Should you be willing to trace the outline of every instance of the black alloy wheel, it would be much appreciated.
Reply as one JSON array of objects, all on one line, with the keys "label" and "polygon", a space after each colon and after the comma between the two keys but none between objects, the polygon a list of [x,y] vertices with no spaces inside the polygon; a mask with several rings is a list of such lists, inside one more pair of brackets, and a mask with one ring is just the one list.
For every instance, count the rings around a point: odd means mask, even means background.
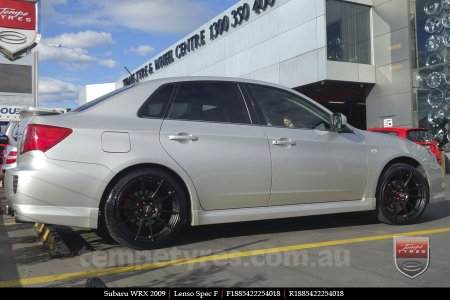
[{"label": "black alloy wheel", "polygon": [[417,220],[424,212],[429,200],[429,189],[427,181],[423,174],[415,168],[406,164],[395,164],[388,169],[382,176],[380,182],[377,197],[378,217],[381,222],[390,224],[401,225],[409,224]]},{"label": "black alloy wheel", "polygon": [[121,244],[134,249],[154,249],[165,245],[173,239],[186,224],[187,216],[187,209],[186,198],[180,184],[166,171],[158,169],[141,169],[128,174],[118,181],[111,190],[105,205],[105,220],[107,228],[112,238]]}]

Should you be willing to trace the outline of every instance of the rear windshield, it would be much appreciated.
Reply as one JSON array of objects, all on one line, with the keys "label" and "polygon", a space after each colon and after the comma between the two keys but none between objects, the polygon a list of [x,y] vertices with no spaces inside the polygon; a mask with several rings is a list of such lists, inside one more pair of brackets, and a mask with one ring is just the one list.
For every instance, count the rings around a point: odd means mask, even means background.
[{"label": "rear windshield", "polygon": [[399,134],[398,132],[390,131],[376,130],[377,131],[373,131],[375,132],[384,134],[394,136],[398,136]]},{"label": "rear windshield", "polygon": [[132,87],[134,85],[130,85],[130,86],[123,87],[107,94],[96,99],[91,101],[84,104],[72,111],[73,112],[80,112],[84,111],[101,103],[108,99],[125,91]]},{"label": "rear windshield", "polygon": [[414,142],[431,142],[433,139],[433,135],[426,130],[411,130],[407,132],[407,139],[408,139]]}]

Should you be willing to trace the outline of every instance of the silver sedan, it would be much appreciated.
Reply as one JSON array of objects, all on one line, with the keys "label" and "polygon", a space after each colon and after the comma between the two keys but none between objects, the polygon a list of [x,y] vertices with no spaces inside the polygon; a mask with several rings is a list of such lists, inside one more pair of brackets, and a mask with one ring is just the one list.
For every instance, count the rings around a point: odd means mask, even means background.
[{"label": "silver sedan", "polygon": [[19,143],[18,167],[7,172],[5,183],[7,198],[12,202],[19,220],[100,229],[122,244],[137,249],[148,249],[160,247],[175,238],[183,227],[200,225],[372,210],[376,211],[380,220],[390,224],[406,224],[417,220],[431,201],[444,200],[443,172],[429,151],[409,141],[359,130],[347,124],[345,116],[332,113],[312,100],[292,90],[276,85],[243,79],[186,77],[151,81],[123,88],[84,105],[72,112],[60,115],[31,114],[22,121]]}]

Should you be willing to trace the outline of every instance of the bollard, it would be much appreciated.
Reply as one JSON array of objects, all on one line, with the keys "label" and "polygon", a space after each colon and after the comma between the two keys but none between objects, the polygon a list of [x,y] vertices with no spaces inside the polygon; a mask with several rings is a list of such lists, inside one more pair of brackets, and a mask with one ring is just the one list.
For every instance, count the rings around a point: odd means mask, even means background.
[{"label": "bollard", "polygon": [[73,256],[71,251],[65,242],[55,229],[51,226],[45,224],[35,223],[32,229],[32,231],[35,237],[42,241],[43,244],[47,249],[51,258],[55,258],[68,257]]}]

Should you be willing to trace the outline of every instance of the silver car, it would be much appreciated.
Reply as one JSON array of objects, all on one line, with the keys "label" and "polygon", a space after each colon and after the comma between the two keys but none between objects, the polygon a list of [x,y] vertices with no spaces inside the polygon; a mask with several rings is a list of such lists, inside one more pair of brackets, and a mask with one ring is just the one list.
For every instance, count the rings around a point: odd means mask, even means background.
[{"label": "silver car", "polygon": [[359,130],[349,125],[342,114],[334,114],[296,91],[276,85],[243,79],[186,77],[156,80],[121,89],[84,105],[70,113],[51,116],[31,115],[22,121],[19,145],[18,167],[7,172],[5,183],[7,197],[12,203],[19,219],[25,221],[93,228],[103,228],[119,243],[137,249],[148,249],[160,247],[176,237],[183,227],[200,225],[361,211],[377,211],[380,221],[392,224],[406,224],[417,220],[431,201],[444,200],[443,172],[433,156],[423,148],[409,141]]}]

